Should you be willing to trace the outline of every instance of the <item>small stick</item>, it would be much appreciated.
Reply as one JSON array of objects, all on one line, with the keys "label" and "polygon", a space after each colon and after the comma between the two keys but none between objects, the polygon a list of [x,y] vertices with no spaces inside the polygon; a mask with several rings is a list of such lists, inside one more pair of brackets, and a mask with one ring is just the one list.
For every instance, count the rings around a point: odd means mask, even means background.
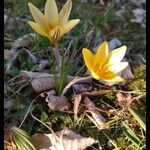
[{"label": "small stick", "polygon": [[32,105],[40,95],[38,95],[31,103],[23,119],[20,125],[19,126],[20,129],[22,125],[26,119],[28,115]]},{"label": "small stick", "polygon": [[77,83],[87,83],[92,82],[92,76],[88,76],[86,77],[79,77],[81,78],[77,77],[73,79],[73,80],[68,83],[62,92],[61,96],[63,96],[71,86]]}]

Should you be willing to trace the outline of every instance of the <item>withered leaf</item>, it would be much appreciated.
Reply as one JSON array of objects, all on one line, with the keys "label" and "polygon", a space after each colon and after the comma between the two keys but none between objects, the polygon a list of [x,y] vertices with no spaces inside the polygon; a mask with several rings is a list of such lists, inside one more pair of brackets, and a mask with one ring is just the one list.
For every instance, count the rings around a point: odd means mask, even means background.
[{"label": "withered leaf", "polygon": [[42,71],[48,64],[48,60],[40,60],[39,63],[39,71]]},{"label": "withered leaf", "polygon": [[13,58],[15,54],[16,53],[10,50],[5,49],[4,52],[4,59],[9,60]]},{"label": "withered leaf", "polygon": [[92,77],[90,76],[86,76],[88,77],[77,77],[70,81],[66,86],[62,92],[61,96],[62,95],[64,95],[71,86],[77,83],[91,83],[92,81]]},{"label": "withered leaf", "polygon": [[60,131],[56,132],[52,134],[36,134],[32,136],[33,140],[36,142],[37,146],[37,150],[82,150],[90,146],[96,142],[94,139],[89,137],[90,138],[82,137],[81,135],[77,134],[67,128]]},{"label": "withered leaf", "polygon": [[[125,79],[125,80],[129,80],[134,78],[133,74],[132,73],[130,65],[128,65],[123,71],[122,69],[121,76],[121,77]],[[123,59],[123,61],[127,61],[127,59]]]},{"label": "withered leaf", "polygon": [[116,97],[117,95],[118,104],[121,105],[119,106],[123,108],[128,107],[131,102],[132,98],[132,97],[130,93],[125,93],[117,92]]},{"label": "withered leaf", "polygon": [[47,96],[46,97],[46,102],[48,102],[48,106],[54,111],[60,111],[69,110],[67,109],[71,106],[70,105],[67,98],[64,96],[57,96],[53,95],[56,94],[52,91],[48,92],[46,92]]},{"label": "withered leaf", "polygon": [[50,74],[46,73],[31,72],[27,71],[21,71],[22,80],[25,80],[31,84],[33,89],[38,93],[48,90],[50,90],[54,87],[53,83],[53,79],[52,79]]},{"label": "withered leaf", "polygon": [[73,88],[77,94],[84,93],[82,92],[87,92],[88,90],[88,92],[92,90],[92,84],[75,84],[71,86],[73,87]]},{"label": "withered leaf", "polygon": [[85,97],[84,100],[84,102],[88,110],[87,112],[91,114],[92,116],[91,118],[88,114],[87,116],[100,130],[106,128],[105,123],[105,118],[95,109],[96,107],[94,103],[87,97]]},{"label": "withered leaf", "polygon": [[77,118],[78,109],[82,96],[81,98],[81,94],[77,94],[79,95],[75,95],[74,102],[74,120],[78,119]]},{"label": "withered leaf", "polygon": [[14,51],[17,51],[17,48],[20,47],[26,47],[32,44],[32,41],[33,43],[36,38],[36,34],[32,33],[28,33],[30,34],[27,34],[19,38],[13,43],[12,48]]},{"label": "withered leaf", "polygon": [[[19,55],[22,55],[28,59],[29,58],[31,58],[32,61],[35,65],[37,63],[37,59],[28,49],[24,48],[23,48],[19,51],[17,51],[17,52],[12,49],[9,51],[11,52],[5,51],[5,57],[9,58],[7,57],[11,58],[9,59],[9,63],[7,65],[6,72],[10,70],[13,65],[15,65],[18,59]],[[11,53],[11,57],[10,55]]]}]

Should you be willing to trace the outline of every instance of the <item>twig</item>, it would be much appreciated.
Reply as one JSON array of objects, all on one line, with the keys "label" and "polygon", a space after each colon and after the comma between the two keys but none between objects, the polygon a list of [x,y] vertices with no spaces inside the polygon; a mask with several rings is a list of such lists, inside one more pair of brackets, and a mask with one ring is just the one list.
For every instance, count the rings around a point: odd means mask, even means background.
[{"label": "twig", "polygon": [[36,100],[39,96],[39,94],[31,103],[23,119],[20,125],[19,126],[20,129],[22,125],[26,119],[32,106],[32,105]]},{"label": "twig", "polygon": [[18,89],[11,97],[12,97],[22,89],[29,84],[27,83],[25,84]]},{"label": "twig", "polygon": [[67,91],[70,87],[76,83],[87,83],[92,82],[92,76],[89,76],[85,77],[79,77],[81,78],[77,77],[73,79],[73,80],[68,83],[62,92],[61,96],[63,96]]},{"label": "twig", "polygon": [[39,122],[45,126],[47,128],[53,133],[54,133],[52,129],[47,125],[34,116],[32,113],[30,113],[32,118]]},{"label": "twig", "polygon": [[21,74],[18,75],[8,81],[7,83],[9,83],[14,80],[22,76],[21,75]]}]

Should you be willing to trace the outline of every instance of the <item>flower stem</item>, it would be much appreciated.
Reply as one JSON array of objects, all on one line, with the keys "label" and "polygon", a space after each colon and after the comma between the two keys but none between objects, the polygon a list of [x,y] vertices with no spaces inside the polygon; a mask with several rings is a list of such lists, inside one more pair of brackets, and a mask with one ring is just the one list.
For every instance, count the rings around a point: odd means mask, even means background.
[{"label": "flower stem", "polygon": [[59,73],[60,73],[61,63],[61,57],[58,46],[59,45],[55,44],[54,54],[56,61],[56,69],[58,72]]}]

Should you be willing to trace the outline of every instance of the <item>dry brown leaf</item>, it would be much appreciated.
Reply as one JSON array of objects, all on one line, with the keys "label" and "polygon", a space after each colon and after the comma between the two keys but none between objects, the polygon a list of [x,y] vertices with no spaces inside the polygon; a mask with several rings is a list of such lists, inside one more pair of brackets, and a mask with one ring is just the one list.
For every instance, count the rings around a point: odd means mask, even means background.
[{"label": "dry brown leaf", "polygon": [[134,78],[133,74],[132,74],[130,66],[127,66],[121,73],[121,77],[125,79],[125,80],[129,80]]},{"label": "dry brown leaf", "polygon": [[82,150],[90,146],[96,142],[93,138],[89,138],[83,137],[80,135],[79,135],[68,129],[64,129],[64,130],[59,131],[54,134],[36,134],[32,136],[34,140],[37,144],[38,149],[36,150]]},{"label": "dry brown leaf", "polygon": [[22,80],[27,80],[25,81],[31,84],[33,89],[38,93],[48,90],[54,89],[52,88],[54,87],[53,80],[50,74],[46,73],[31,72],[29,71],[21,71]]},{"label": "dry brown leaf", "polygon": [[32,33],[28,33],[30,34],[27,34],[23,36],[20,38],[19,38],[13,43],[12,48],[14,51],[17,51],[17,48],[20,47],[25,47],[26,45],[26,47],[30,45],[31,45],[32,42],[34,42],[36,38],[36,34]]},{"label": "dry brown leaf", "polygon": [[132,14],[133,13],[135,18],[130,20],[132,21],[130,22],[137,22],[135,23],[145,24],[146,12],[145,10],[141,8],[137,8],[137,9],[132,10]]},{"label": "dry brown leaf", "polygon": [[88,76],[86,77],[77,77],[70,81],[66,86],[62,92],[61,96],[62,95],[64,95],[71,86],[77,83],[91,83],[92,81],[92,76]]},{"label": "dry brown leaf", "polygon": [[[27,71],[21,71],[22,80],[26,81],[27,82],[32,85],[32,87],[36,92],[40,93],[45,91],[50,90],[54,88],[53,77],[53,75],[46,73],[42,73]],[[76,83],[88,83],[92,81],[92,78],[91,77],[87,77],[83,78],[73,79],[74,77],[68,75],[67,78],[66,83],[69,83],[64,89],[61,95],[62,97],[72,85]],[[59,78],[60,76],[58,73],[57,77]]]},{"label": "dry brown leaf", "polygon": [[74,102],[74,120],[78,119],[77,118],[78,108],[82,97],[81,94],[77,94],[79,95],[75,95]]},{"label": "dry brown leaf", "polygon": [[88,115],[87,115],[89,118],[100,130],[106,128],[105,122],[105,118],[96,110],[96,107],[94,103],[87,97],[85,97],[84,100],[84,102],[88,110],[88,114],[89,113],[93,116],[91,117]]},{"label": "dry brown leaf", "polygon": [[132,95],[129,93],[125,93],[117,92],[116,96],[117,96],[118,103],[120,106],[121,107],[126,108],[124,107],[128,107],[132,100]]},{"label": "dry brown leaf", "polygon": [[39,71],[42,71],[48,64],[48,60],[40,60],[39,63]]},{"label": "dry brown leaf", "polygon": [[[134,77],[132,73],[130,65],[128,65],[121,73],[121,77],[128,81],[129,80],[133,79]],[[125,58],[124,57],[123,61],[127,61],[127,62],[129,61]]]},{"label": "dry brown leaf", "polygon": [[79,94],[85,92],[87,92],[88,90],[88,92],[92,90],[93,87],[92,84],[76,84],[72,85],[72,86],[75,91],[75,93]]},{"label": "dry brown leaf", "polygon": [[54,111],[61,111],[68,110],[70,106],[70,105],[67,98],[64,96],[62,96],[58,97],[60,96],[55,96],[55,91],[53,90],[49,92],[46,92],[47,96],[46,95],[46,100],[44,101],[48,102],[48,106]]},{"label": "dry brown leaf", "polygon": [[23,56],[28,58],[26,59],[31,58],[32,61],[35,65],[37,63],[37,59],[28,49],[24,48],[21,49],[21,50],[17,52],[13,49],[9,50],[11,51],[9,52],[14,54],[12,58],[10,59],[9,60],[9,61],[6,68],[6,72],[8,72],[11,68],[13,66],[13,64],[14,66],[17,61],[19,55],[25,55]]},{"label": "dry brown leaf", "polygon": [[5,49],[4,52],[4,59],[9,60],[13,58],[16,53],[10,50]]},{"label": "dry brown leaf", "polygon": [[[52,90],[54,87],[53,79],[53,75],[46,73],[33,72],[29,71],[24,71],[22,70],[19,76],[20,77],[22,81],[19,82],[23,82],[31,84],[32,88],[37,92],[39,93],[44,92],[48,90]],[[92,82],[92,78],[91,76],[85,77],[80,77],[74,78],[73,76],[69,76],[68,74],[67,78],[66,83],[68,83],[64,89],[61,95],[62,96],[66,93],[69,88],[76,83],[82,84],[80,83],[87,84],[88,84]],[[10,80],[9,82],[13,82],[17,79],[19,79],[20,81],[20,79],[16,77],[15,78]],[[61,75],[57,74],[57,78],[60,78],[60,76]],[[12,66],[12,64],[7,67],[8,68],[10,69],[10,66]],[[89,88],[88,90],[90,90],[90,88],[91,88],[93,87],[88,87]]]}]

